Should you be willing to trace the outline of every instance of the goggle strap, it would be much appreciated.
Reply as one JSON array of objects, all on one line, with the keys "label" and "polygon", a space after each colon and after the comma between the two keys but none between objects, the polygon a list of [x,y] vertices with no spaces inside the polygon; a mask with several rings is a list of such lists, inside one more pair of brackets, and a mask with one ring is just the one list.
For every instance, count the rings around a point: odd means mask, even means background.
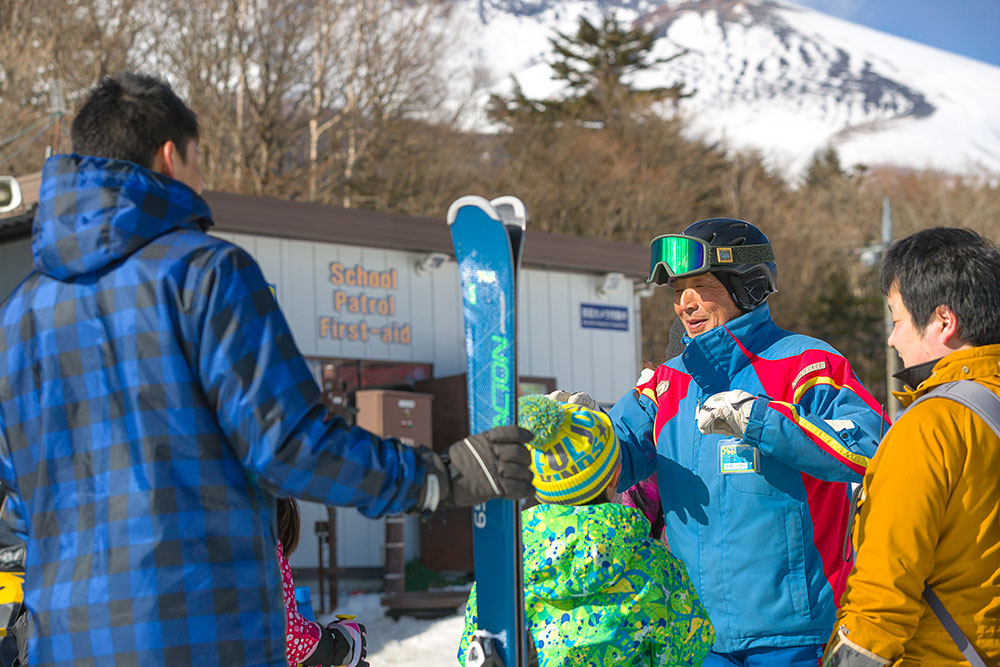
[{"label": "goggle strap", "polygon": [[770,262],[774,260],[773,250],[769,244],[754,244],[750,245],[741,245],[729,247],[723,246],[709,246],[709,265],[723,267],[734,264],[753,264]]}]

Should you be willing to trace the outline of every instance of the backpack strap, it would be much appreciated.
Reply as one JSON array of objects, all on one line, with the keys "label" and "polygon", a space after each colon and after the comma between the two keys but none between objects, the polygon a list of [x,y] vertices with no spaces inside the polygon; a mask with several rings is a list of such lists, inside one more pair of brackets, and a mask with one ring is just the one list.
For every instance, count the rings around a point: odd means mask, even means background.
[{"label": "backpack strap", "polygon": [[940,385],[931,390],[912,403],[907,409],[908,411],[918,404],[928,399],[937,397],[949,399],[966,406],[981,418],[1000,438],[1000,397],[984,385],[970,380],[959,380]]},{"label": "backpack strap", "polygon": [[972,645],[970,641],[954,620],[943,604],[930,586],[925,584],[924,598],[955,643],[972,667],[987,667],[986,663]]},{"label": "backpack strap", "polygon": [[[938,386],[919,398],[906,409],[909,410],[919,403],[930,398],[945,398],[959,403],[969,408],[978,416],[1000,437],[1000,397],[984,385],[970,380],[959,380]],[[924,597],[926,601],[964,656],[970,663],[971,667],[987,667],[985,661],[975,649],[968,638],[955,622],[953,618],[930,586],[925,584]]]}]

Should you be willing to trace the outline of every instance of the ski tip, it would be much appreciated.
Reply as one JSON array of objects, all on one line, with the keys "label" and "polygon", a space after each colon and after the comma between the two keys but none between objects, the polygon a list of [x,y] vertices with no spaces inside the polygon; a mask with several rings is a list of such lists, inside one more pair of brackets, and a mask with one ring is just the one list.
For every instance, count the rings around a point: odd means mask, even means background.
[{"label": "ski tip", "polygon": [[515,196],[511,195],[505,195],[491,200],[490,203],[500,216],[505,225],[515,225],[524,231],[528,217],[526,208],[523,202]]},{"label": "ski tip", "polygon": [[474,206],[479,208],[492,218],[496,220],[500,221],[501,219],[489,201],[483,197],[476,195],[467,195],[459,198],[452,203],[449,208],[447,214],[447,223],[450,225],[454,223],[461,208],[468,206]]}]

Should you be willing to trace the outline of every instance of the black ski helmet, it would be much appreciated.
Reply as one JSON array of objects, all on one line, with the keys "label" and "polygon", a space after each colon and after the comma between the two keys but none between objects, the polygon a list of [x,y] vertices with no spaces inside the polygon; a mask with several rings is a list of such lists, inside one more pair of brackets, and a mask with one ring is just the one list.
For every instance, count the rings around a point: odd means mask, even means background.
[{"label": "black ski helmet", "polygon": [[[751,264],[713,265],[710,272],[724,285],[738,307],[744,311],[749,311],[764,303],[768,296],[777,290],[777,270],[775,262],[771,261]],[[698,221],[687,227],[681,234],[702,239],[714,248],[764,244],[769,246],[770,242],[764,233],[751,223],[742,220],[730,218],[711,218]]]}]

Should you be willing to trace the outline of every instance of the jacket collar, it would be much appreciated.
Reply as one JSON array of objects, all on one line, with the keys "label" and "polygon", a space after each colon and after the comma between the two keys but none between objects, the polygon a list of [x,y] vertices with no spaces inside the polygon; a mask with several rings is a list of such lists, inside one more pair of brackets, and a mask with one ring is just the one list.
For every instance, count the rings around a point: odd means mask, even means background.
[{"label": "jacket collar", "polygon": [[933,371],[934,367],[941,358],[907,367],[892,375],[893,377],[901,381],[907,389],[914,388],[930,377]]},{"label": "jacket collar", "polygon": [[699,386],[707,393],[729,390],[732,377],[749,365],[756,357],[755,350],[760,349],[761,342],[772,337],[776,327],[770,315],[769,306],[766,302],[753,310],[694,338],[684,335],[685,349],[682,356],[685,367]]},{"label": "jacket collar", "polygon": [[60,280],[77,275],[94,272],[131,254],[154,239],[177,228],[206,229],[211,223],[211,214],[207,203],[185,184],[131,162],[86,156],[68,154],[51,157],[44,165],[38,210],[34,221],[32,249],[35,269]]},{"label": "jacket collar", "polygon": [[915,388],[909,386],[903,391],[892,393],[905,408],[919,397],[935,387],[950,382],[966,379],[975,379],[1000,375],[1000,343],[955,351],[936,361],[927,377],[918,383]]}]

